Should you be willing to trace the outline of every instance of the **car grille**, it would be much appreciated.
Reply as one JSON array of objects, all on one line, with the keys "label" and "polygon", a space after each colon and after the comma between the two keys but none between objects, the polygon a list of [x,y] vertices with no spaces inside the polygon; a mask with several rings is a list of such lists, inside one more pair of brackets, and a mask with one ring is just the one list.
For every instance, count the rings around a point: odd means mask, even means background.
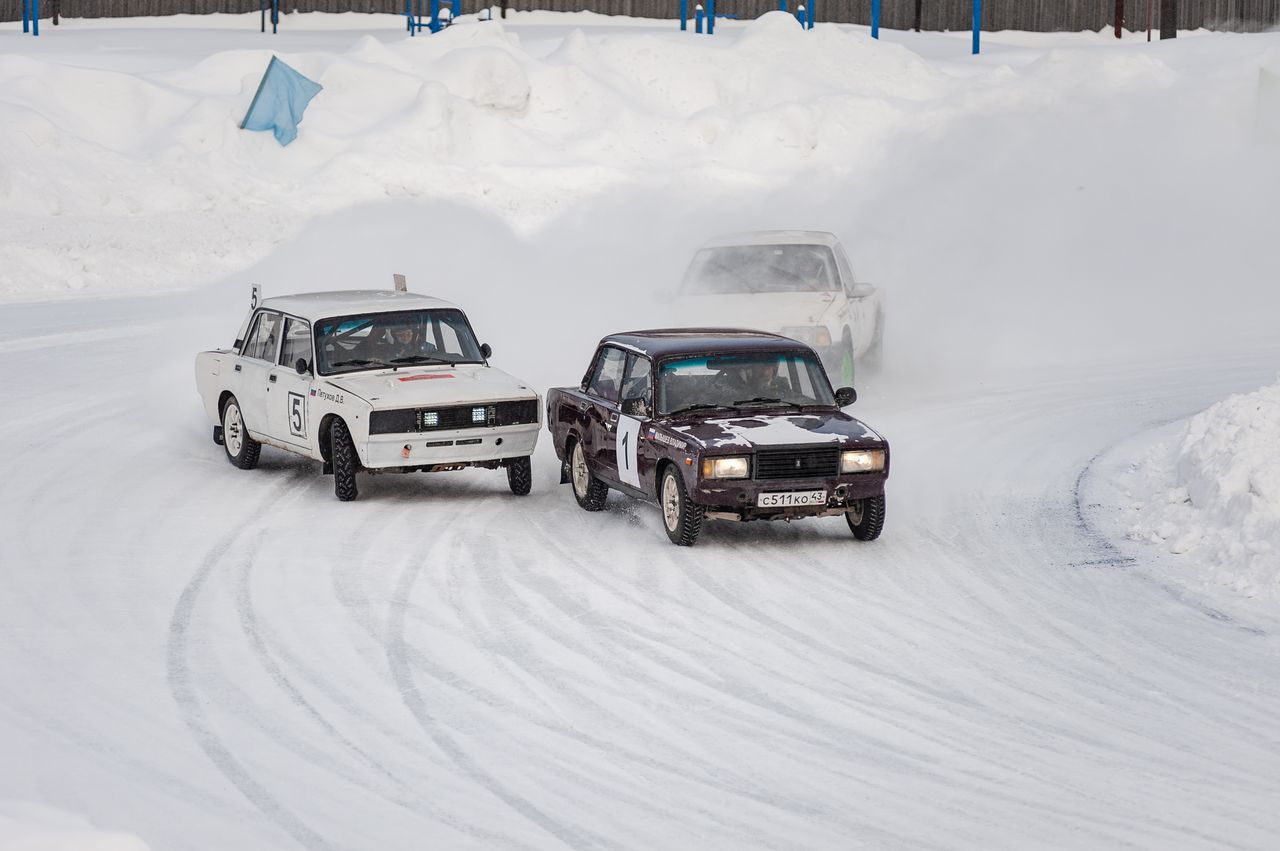
[{"label": "car grille", "polygon": [[834,477],[838,474],[840,459],[840,448],[832,448],[789,450],[771,450],[757,452],[755,456],[754,479],[761,480],[816,478]]},{"label": "car grille", "polygon": [[429,432],[445,430],[530,424],[538,423],[537,400],[532,399],[484,404],[474,404],[438,407],[384,410],[370,412],[370,434]]}]

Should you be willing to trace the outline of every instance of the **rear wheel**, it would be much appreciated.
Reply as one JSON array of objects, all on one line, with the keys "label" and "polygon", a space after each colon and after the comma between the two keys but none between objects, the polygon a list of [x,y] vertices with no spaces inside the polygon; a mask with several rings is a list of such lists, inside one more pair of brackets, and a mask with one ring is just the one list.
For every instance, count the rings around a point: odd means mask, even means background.
[{"label": "rear wheel", "polygon": [[693,546],[696,542],[704,519],[705,509],[689,499],[681,477],[674,467],[668,466],[664,470],[660,492],[660,505],[663,515],[664,527],[670,540],[678,546]]},{"label": "rear wheel", "polygon": [[262,445],[250,437],[236,398],[231,395],[224,405],[222,413],[222,442],[229,461],[238,468],[248,470],[257,466]]},{"label": "rear wheel", "polygon": [[885,498],[882,494],[872,497],[868,497],[852,502],[850,510],[845,515],[850,529],[856,539],[862,541],[872,541],[879,537],[883,528],[885,516]]},{"label": "rear wheel", "polygon": [[510,460],[507,465],[507,475],[510,488],[513,494],[521,496],[528,495],[531,490],[532,477],[530,457],[526,456]]},{"label": "rear wheel", "polygon": [[330,454],[333,470],[335,494],[340,501],[354,501],[358,495],[356,479],[356,471],[358,467],[358,459],[349,430],[344,421],[336,418],[330,428],[331,450]]},{"label": "rear wheel", "polygon": [[883,352],[884,318],[883,311],[878,311],[872,339],[869,347],[863,358],[863,362],[869,370],[879,370],[883,365]]},{"label": "rear wheel", "polygon": [[575,498],[580,506],[587,511],[601,511],[604,507],[609,488],[591,473],[587,466],[581,442],[574,440],[570,448],[570,478]]}]

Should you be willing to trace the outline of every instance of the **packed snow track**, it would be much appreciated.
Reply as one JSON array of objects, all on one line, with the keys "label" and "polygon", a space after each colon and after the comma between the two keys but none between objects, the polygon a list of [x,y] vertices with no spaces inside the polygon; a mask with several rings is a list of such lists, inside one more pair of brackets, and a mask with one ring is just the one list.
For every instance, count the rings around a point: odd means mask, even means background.
[{"label": "packed snow track", "polygon": [[[258,471],[233,469],[201,420],[183,342],[204,332],[203,295],[3,307],[8,415],[2,424],[9,485],[3,490],[5,592],[0,798],[43,801],[164,848],[676,848],[994,847],[1013,846],[1266,848],[1280,829],[1277,622],[1263,610],[1206,603],[1145,573],[1140,552],[1094,534],[1075,493],[1092,457],[1121,438],[1266,378],[1275,352],[1254,351],[1204,367],[1172,362],[955,392],[866,392],[863,401],[896,448],[886,535],[871,546],[854,543],[840,519],[791,524],[711,524],[694,550],[670,547],[654,510],[614,496],[603,514],[584,514],[562,486],[545,440],[535,460],[535,494],[516,499],[499,472],[366,477],[358,503],[338,504],[317,465],[266,448]],[[137,360],[137,351],[180,351],[184,357]]]}]

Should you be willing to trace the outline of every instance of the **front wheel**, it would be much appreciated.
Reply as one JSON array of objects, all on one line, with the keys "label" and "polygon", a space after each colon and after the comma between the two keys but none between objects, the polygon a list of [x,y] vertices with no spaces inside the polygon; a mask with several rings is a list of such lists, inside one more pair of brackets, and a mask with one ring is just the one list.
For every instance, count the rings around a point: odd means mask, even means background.
[{"label": "front wheel", "polygon": [[693,546],[696,542],[704,519],[705,509],[689,499],[681,477],[674,467],[668,466],[664,470],[660,495],[660,505],[663,515],[664,527],[670,540],[678,546]]},{"label": "front wheel", "polygon": [[248,470],[255,468],[260,456],[261,444],[250,437],[236,398],[232,396],[227,399],[222,412],[222,442],[229,461],[239,469]]},{"label": "front wheel", "polygon": [[879,537],[883,528],[885,516],[885,496],[881,495],[863,498],[852,502],[850,510],[845,515],[850,529],[856,539],[862,541],[872,541]]},{"label": "front wheel", "polygon": [[530,494],[532,481],[531,460],[529,456],[512,459],[507,465],[507,474],[510,490],[514,495],[523,496]]},{"label": "front wheel", "polygon": [[358,457],[348,428],[343,420],[335,419],[330,427],[331,453],[335,494],[340,501],[354,501],[358,495],[356,479],[356,471],[358,467]]},{"label": "front wheel", "polygon": [[585,511],[601,511],[604,507],[609,488],[591,473],[585,461],[585,455],[580,441],[574,440],[570,450],[570,477],[575,499]]}]

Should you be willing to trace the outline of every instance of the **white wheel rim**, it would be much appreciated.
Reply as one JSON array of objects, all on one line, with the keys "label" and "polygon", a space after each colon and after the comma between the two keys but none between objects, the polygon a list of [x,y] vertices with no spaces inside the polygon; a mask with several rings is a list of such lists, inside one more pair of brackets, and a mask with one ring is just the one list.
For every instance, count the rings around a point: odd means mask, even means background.
[{"label": "white wheel rim", "polygon": [[243,445],[243,427],[238,407],[234,402],[228,404],[224,416],[224,428],[223,433],[224,443],[229,454],[234,457],[239,455]]},{"label": "white wheel rim", "polygon": [[861,525],[863,518],[865,504],[863,500],[856,500],[852,505],[852,507],[848,513],[849,522],[854,525]]},{"label": "white wheel rim", "polygon": [[665,523],[668,530],[673,531],[677,528],[679,521],[679,494],[674,475],[668,474],[663,483],[662,500],[662,507]]},{"label": "white wheel rim", "polygon": [[575,443],[572,454],[571,471],[574,489],[579,497],[585,498],[587,494],[589,485],[589,473],[580,443]]}]

